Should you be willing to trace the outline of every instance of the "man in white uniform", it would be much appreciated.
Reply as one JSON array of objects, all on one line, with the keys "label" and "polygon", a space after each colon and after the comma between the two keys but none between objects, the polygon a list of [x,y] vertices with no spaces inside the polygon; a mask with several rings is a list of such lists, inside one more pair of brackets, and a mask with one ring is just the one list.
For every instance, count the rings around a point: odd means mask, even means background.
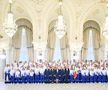
[{"label": "man in white uniform", "polygon": [[13,67],[10,71],[10,82],[12,83],[16,82],[14,81],[15,79],[15,71]]},{"label": "man in white uniform", "polygon": [[15,73],[16,83],[20,83],[20,80],[21,74],[19,69],[17,69]]}]

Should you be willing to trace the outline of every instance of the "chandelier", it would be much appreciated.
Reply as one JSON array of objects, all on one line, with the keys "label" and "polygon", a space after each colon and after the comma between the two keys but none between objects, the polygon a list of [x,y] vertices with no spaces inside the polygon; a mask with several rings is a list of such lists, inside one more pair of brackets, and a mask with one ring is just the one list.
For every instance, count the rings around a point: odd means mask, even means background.
[{"label": "chandelier", "polygon": [[15,33],[17,31],[17,27],[14,20],[14,16],[11,10],[12,4],[13,3],[12,0],[9,0],[9,7],[10,5],[9,11],[5,20],[5,22],[3,26],[5,33],[10,37],[12,37]]},{"label": "chandelier", "polygon": [[66,26],[64,22],[64,18],[62,12],[62,7],[63,3],[62,5],[62,0],[59,0],[59,14],[57,19],[56,24],[54,28],[55,33],[58,38],[60,39],[65,35],[66,31]]},{"label": "chandelier", "polygon": [[108,38],[108,15],[106,18],[104,27],[103,31],[103,35],[107,40]]}]

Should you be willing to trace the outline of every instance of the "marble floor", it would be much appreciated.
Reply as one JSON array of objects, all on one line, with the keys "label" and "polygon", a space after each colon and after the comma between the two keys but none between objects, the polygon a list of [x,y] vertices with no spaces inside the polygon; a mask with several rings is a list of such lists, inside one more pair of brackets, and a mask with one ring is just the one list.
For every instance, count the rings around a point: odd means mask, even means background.
[{"label": "marble floor", "polygon": [[83,84],[79,83],[81,84],[78,83],[74,84],[76,83],[66,84],[5,84],[2,82],[0,82],[0,90],[108,90],[108,83],[104,84],[100,83],[94,84]]}]

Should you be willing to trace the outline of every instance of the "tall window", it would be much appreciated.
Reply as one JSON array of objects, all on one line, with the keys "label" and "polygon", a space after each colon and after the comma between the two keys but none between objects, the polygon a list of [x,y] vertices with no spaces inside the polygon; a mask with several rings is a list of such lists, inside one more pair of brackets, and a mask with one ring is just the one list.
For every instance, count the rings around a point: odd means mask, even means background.
[{"label": "tall window", "polygon": [[100,28],[98,23],[92,20],[88,20],[84,25],[83,38],[84,45],[83,46],[82,55],[82,59],[85,60],[99,60],[99,56],[100,44]]},{"label": "tall window", "polygon": [[26,61],[33,60],[34,56],[33,57],[34,54],[32,40],[33,42],[33,35],[32,28],[32,24],[29,20],[22,18],[20,20],[19,18],[16,22],[17,26],[18,24],[18,29],[14,36],[12,38],[12,46],[13,58],[13,62],[15,60],[16,61],[20,61],[18,60],[22,61]]},{"label": "tall window", "polygon": [[54,55],[53,60],[57,62],[57,61],[62,60],[61,53],[60,41],[61,40],[56,37],[55,45],[54,50]]},{"label": "tall window", "polygon": [[27,38],[26,31],[24,27],[22,27],[21,39],[21,43],[20,54],[20,59],[19,60],[23,61],[27,61],[28,59],[28,55],[27,42]]},{"label": "tall window", "polygon": [[88,42],[87,55],[87,60],[94,60],[95,59],[94,56],[93,43],[93,35],[92,30],[89,30],[89,37],[88,35],[89,39],[88,37]]},{"label": "tall window", "polygon": [[61,60],[66,60],[70,59],[69,55],[70,57],[69,51],[69,47],[68,43],[67,32],[62,39],[57,38],[54,31],[54,25],[56,24],[56,20],[53,20],[49,25],[48,37],[47,48],[47,52],[48,50],[47,56],[48,58],[46,59],[51,60],[58,62],[56,61]]}]

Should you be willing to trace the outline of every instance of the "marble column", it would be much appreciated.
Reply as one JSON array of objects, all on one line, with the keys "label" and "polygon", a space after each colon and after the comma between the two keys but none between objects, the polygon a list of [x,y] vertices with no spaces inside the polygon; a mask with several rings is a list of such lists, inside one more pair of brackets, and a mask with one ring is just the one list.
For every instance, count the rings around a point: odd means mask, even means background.
[{"label": "marble column", "polygon": [[33,42],[34,48],[34,60],[36,61],[37,60],[41,60],[39,59],[44,60],[47,58],[45,58],[46,54],[46,44],[43,42]]},{"label": "marble column", "polygon": [[9,47],[8,47],[5,49],[6,53],[6,64],[10,64],[10,56]]},{"label": "marble column", "polygon": [[76,60],[81,60],[81,51],[83,43],[81,42],[72,42],[70,45],[70,51],[71,57],[71,61]]},{"label": "marble column", "polygon": [[104,60],[107,60],[108,58],[108,46],[106,44],[104,48],[103,47],[104,51]]},{"label": "marble column", "polygon": [[4,48],[0,48],[0,81],[3,81],[4,75],[4,70],[6,62],[6,59],[5,52]]},{"label": "marble column", "polygon": [[7,44],[5,48],[4,48],[6,52],[6,64],[10,64],[13,60],[13,55],[14,51],[13,53],[12,43],[12,39],[10,37],[8,41],[6,44]]}]

